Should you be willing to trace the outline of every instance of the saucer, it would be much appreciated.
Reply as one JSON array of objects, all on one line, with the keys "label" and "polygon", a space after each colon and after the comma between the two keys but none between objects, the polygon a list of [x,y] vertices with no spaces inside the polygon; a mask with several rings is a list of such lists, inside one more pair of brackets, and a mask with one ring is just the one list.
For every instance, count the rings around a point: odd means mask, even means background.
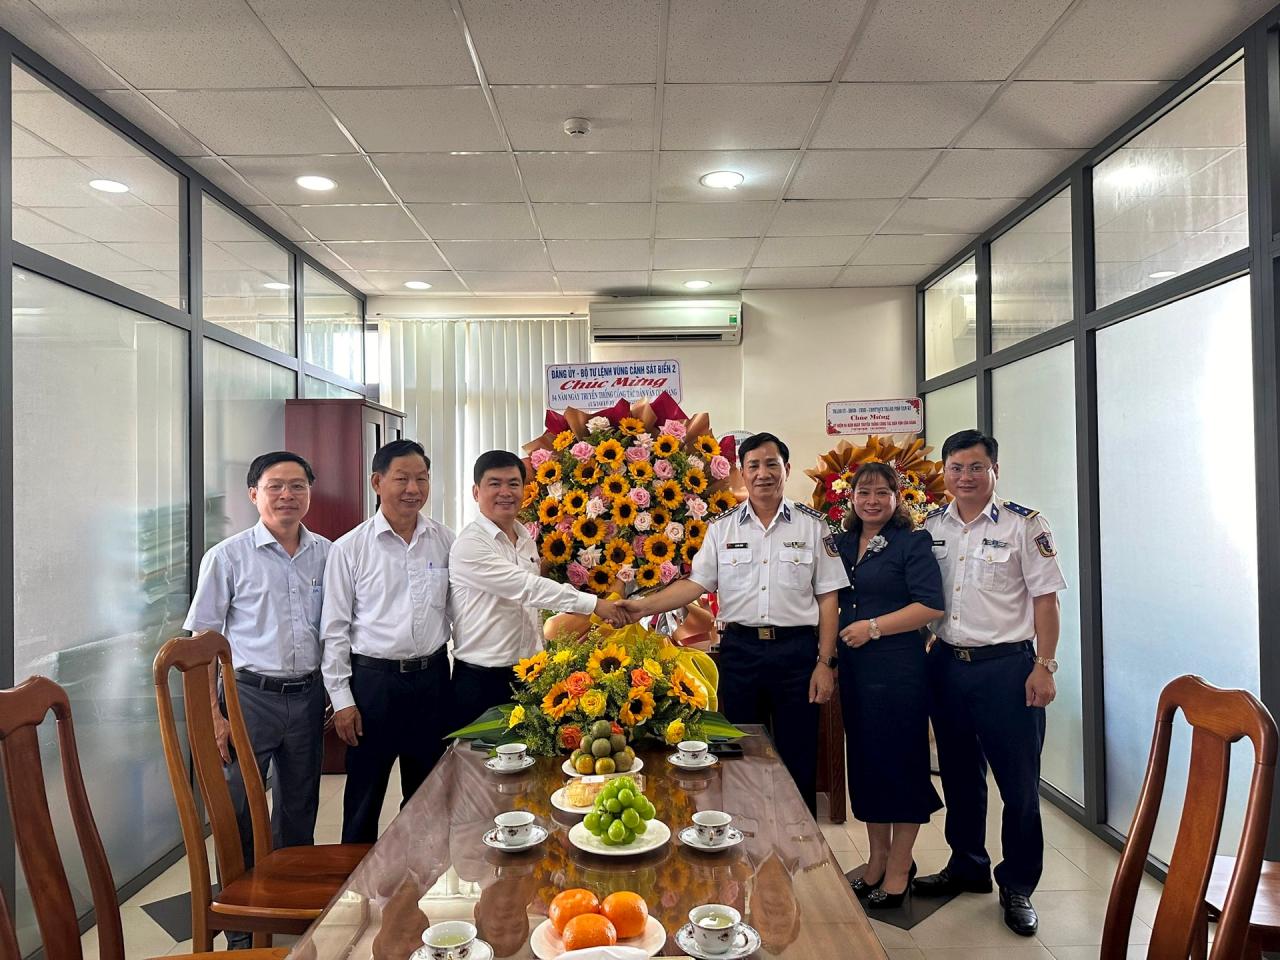
[{"label": "saucer", "polygon": [[509,852],[519,852],[530,849],[546,840],[549,835],[548,829],[536,823],[531,826],[531,834],[528,840],[520,844],[505,844],[499,838],[499,832],[498,828],[491,829],[484,834],[483,841],[486,845],[494,849]]},{"label": "saucer", "polygon": [[[485,941],[477,938],[473,943],[473,949],[468,960],[492,960],[495,956],[493,948]],[[409,960],[431,960],[430,948],[424,945],[417,950],[410,956]]]},{"label": "saucer", "polygon": [[[565,953],[563,940],[556,931],[550,920],[545,920],[532,931],[529,940],[529,946],[535,956],[541,960],[554,960]],[[666,932],[661,923],[651,915],[647,917],[645,929],[638,937],[617,940],[618,946],[638,949],[648,956],[655,956],[666,943]]]},{"label": "saucer", "polygon": [[506,767],[498,765],[498,757],[493,757],[489,758],[484,761],[484,766],[492,772],[500,774],[510,774],[523,772],[535,765],[537,761],[535,757],[526,755],[518,766]]},{"label": "saucer", "polygon": [[682,844],[696,850],[708,852],[716,852],[736,846],[744,840],[744,834],[739,830],[730,826],[725,841],[719,844],[706,844],[697,836],[696,828],[692,826],[687,826],[678,833],[678,837]]},{"label": "saucer", "polygon": [[746,923],[740,924],[739,935],[728,951],[718,954],[703,953],[698,947],[694,938],[692,923],[687,923],[676,931],[675,940],[678,947],[691,957],[701,960],[739,960],[752,954],[761,948],[761,938],[757,931]]},{"label": "saucer", "polygon": [[679,753],[668,756],[668,762],[679,768],[687,770],[701,770],[715,765],[718,761],[717,757],[709,753],[705,754],[702,760],[695,762],[688,762],[680,759]]}]

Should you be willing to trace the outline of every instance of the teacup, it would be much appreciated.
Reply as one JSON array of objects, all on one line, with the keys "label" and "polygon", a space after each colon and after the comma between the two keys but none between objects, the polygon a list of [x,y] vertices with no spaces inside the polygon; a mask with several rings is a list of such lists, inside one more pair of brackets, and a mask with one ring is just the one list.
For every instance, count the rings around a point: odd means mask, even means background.
[{"label": "teacup", "polygon": [[699,840],[706,845],[719,845],[726,841],[730,824],[732,819],[730,814],[714,810],[706,810],[695,813],[692,818],[696,833]]},{"label": "teacup", "polygon": [[523,743],[508,743],[499,745],[496,749],[497,757],[497,766],[503,769],[514,769],[520,767],[524,762],[527,752],[527,746]]},{"label": "teacup", "polygon": [[493,819],[497,827],[499,840],[506,845],[517,846],[528,842],[531,836],[535,818],[532,813],[525,811],[508,811],[498,815]]},{"label": "teacup", "polygon": [[678,747],[680,762],[691,765],[703,763],[707,755],[708,745],[705,741],[688,740],[679,742]]},{"label": "teacup", "polygon": [[473,924],[463,921],[446,921],[431,926],[422,934],[422,939],[427,949],[430,960],[468,960],[472,955],[477,934],[477,929]]},{"label": "teacup", "polygon": [[709,955],[718,955],[728,952],[739,937],[741,918],[740,913],[731,906],[720,904],[707,904],[693,908],[688,915],[692,926],[693,938],[700,951]]}]

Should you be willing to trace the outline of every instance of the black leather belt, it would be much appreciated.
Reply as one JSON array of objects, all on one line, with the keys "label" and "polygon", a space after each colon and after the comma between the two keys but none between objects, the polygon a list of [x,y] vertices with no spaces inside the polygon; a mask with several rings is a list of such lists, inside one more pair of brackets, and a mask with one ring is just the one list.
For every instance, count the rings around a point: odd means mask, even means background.
[{"label": "black leather belt", "polygon": [[732,623],[727,623],[725,629],[726,633],[754,638],[761,640],[784,640],[805,637],[812,637],[816,635],[816,626],[755,626]]},{"label": "black leather belt", "polygon": [[1033,650],[1031,640],[1017,642],[1012,642],[976,647],[960,647],[949,644],[945,644],[957,660],[968,662],[975,662],[1009,656]]},{"label": "black leather belt", "polygon": [[307,690],[318,679],[320,674],[319,670],[313,671],[309,674],[294,678],[283,678],[266,676],[246,669],[237,669],[235,672],[238,684],[253,687],[269,692],[284,693],[299,692]]},{"label": "black leather belt", "polygon": [[351,665],[385,672],[402,673],[418,672],[428,668],[439,658],[445,656],[445,648],[441,649],[435,653],[425,657],[395,660],[371,657],[355,653],[351,654]]}]

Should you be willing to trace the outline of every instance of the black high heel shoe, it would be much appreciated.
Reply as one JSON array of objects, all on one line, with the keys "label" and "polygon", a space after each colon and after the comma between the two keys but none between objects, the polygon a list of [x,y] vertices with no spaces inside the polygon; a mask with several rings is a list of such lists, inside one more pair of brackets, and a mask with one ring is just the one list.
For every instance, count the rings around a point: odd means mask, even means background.
[{"label": "black high heel shoe", "polygon": [[883,874],[879,880],[874,883],[869,883],[864,876],[850,880],[850,886],[860,900],[865,900],[874,892],[878,890],[883,880]]},{"label": "black high heel shoe", "polygon": [[882,888],[883,881],[870,891],[866,897],[866,905],[869,909],[880,910],[895,909],[901,907],[911,887],[911,883],[917,872],[917,867],[914,860],[909,871],[907,883],[903,891],[896,894],[889,893]]}]

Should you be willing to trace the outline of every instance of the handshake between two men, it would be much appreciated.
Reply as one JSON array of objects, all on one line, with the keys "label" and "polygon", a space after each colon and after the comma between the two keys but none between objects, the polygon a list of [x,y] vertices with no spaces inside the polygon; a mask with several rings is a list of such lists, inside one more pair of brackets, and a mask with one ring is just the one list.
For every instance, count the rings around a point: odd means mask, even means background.
[{"label": "handshake between two men", "polygon": [[647,614],[638,610],[639,602],[634,600],[625,600],[613,601],[601,598],[597,601],[593,614],[606,621],[616,628],[637,622]]},{"label": "handshake between two men", "polygon": [[614,601],[599,599],[593,613],[617,627],[637,622],[644,617],[662,613],[686,606],[697,601],[705,591],[701,585],[690,579],[679,579],[657,592],[640,597]]}]

